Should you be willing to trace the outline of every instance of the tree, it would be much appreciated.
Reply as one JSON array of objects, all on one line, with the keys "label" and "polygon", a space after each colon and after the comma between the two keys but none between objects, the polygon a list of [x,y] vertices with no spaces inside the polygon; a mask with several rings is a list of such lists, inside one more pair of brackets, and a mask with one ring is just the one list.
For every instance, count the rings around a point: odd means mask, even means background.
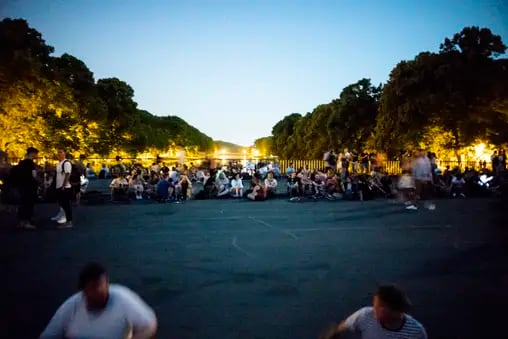
[{"label": "tree", "polygon": [[290,136],[294,133],[295,123],[302,118],[301,114],[297,113],[293,113],[285,117],[280,121],[272,128],[273,144],[273,149],[276,154],[281,157],[284,158],[288,156],[287,147],[288,140]]},{"label": "tree", "polygon": [[213,148],[213,140],[176,116],[157,117],[148,112],[137,110],[137,103],[133,100],[134,90],[126,83],[116,78],[102,79],[96,83],[93,74],[83,61],[69,54],[64,54],[59,57],[52,56],[54,49],[45,43],[40,33],[29,26],[25,20],[17,19],[5,19],[0,22],[0,103],[0,144],[3,149],[7,143],[9,152],[19,156],[23,153],[27,146],[34,146],[51,155],[56,147],[63,145],[71,151],[89,154],[109,155],[113,152],[125,151],[134,154],[152,149],[165,151],[172,146],[180,146],[192,149],[198,148],[206,150]]},{"label": "tree", "polygon": [[476,26],[462,28],[461,32],[456,34],[451,38],[445,38],[445,40],[440,46],[441,53],[459,52],[461,54],[469,58],[489,58],[498,56],[505,53],[507,47],[503,44],[501,36],[493,34],[489,28],[480,28]]},{"label": "tree", "polygon": [[47,45],[38,31],[30,27],[25,19],[13,19],[7,18],[0,21],[0,61],[0,91],[17,81],[36,78],[47,69],[50,62],[50,55],[55,49],[51,46]]},{"label": "tree", "polygon": [[98,79],[97,86],[98,95],[106,105],[107,113],[104,127],[102,131],[102,140],[112,146],[113,151],[118,151],[122,145],[127,144],[133,139],[133,131],[134,127],[139,121],[139,115],[137,109],[137,103],[133,100],[134,92],[131,86],[117,78]]},{"label": "tree", "polygon": [[328,121],[328,130],[330,137],[330,142],[334,148],[350,147],[359,150],[364,148],[375,127],[377,115],[379,107],[379,101],[381,90],[381,84],[377,87],[372,86],[370,79],[365,78],[344,88],[341,93],[338,100],[334,100],[331,104],[333,108],[333,113]]},{"label": "tree", "polygon": [[465,29],[452,39],[445,39],[440,53],[421,53],[413,60],[399,63],[390,74],[390,79],[383,89],[380,110],[375,132],[376,143],[378,147],[392,152],[401,149],[416,147],[424,140],[428,140],[426,133],[437,130],[451,136],[450,147],[454,149],[456,156],[459,157],[459,150],[479,139],[497,141],[507,126],[506,115],[501,114],[503,102],[500,88],[504,88],[508,80],[506,73],[501,70],[502,60],[495,60],[490,57],[506,49],[500,40],[485,29]]},{"label": "tree", "polygon": [[255,148],[259,150],[264,154],[273,154],[273,137],[271,136],[267,136],[269,137],[264,137],[256,139],[254,143]]}]

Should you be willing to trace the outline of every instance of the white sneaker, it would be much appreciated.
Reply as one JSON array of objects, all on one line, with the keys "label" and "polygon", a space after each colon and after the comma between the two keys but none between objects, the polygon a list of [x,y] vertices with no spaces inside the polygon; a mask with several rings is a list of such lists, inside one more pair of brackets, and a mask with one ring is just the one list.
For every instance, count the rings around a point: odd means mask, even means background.
[{"label": "white sneaker", "polygon": [[411,210],[418,210],[417,206],[413,205],[409,205],[404,209]]},{"label": "white sneaker", "polygon": [[26,229],[36,229],[36,226],[32,224],[27,222],[28,223],[24,223],[23,228]]},{"label": "white sneaker", "polygon": [[63,224],[67,223],[67,220],[65,216],[61,216],[58,220],[56,220],[58,224]]},{"label": "white sneaker", "polygon": [[63,209],[60,209],[58,213],[53,217],[51,217],[52,222],[53,221],[56,221],[60,219],[64,214],[64,213]]}]

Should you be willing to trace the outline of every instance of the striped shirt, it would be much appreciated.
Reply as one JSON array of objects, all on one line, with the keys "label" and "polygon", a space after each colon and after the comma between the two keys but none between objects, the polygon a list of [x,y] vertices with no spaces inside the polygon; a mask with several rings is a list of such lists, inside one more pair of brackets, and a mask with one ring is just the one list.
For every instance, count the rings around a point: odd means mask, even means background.
[{"label": "striped shirt", "polygon": [[347,329],[361,334],[361,339],[382,339],[386,338],[395,339],[427,339],[427,335],[423,326],[416,320],[408,314],[404,314],[404,322],[401,328],[397,330],[390,330],[383,327],[375,318],[373,307],[364,307],[354,313],[347,318],[344,323]]}]

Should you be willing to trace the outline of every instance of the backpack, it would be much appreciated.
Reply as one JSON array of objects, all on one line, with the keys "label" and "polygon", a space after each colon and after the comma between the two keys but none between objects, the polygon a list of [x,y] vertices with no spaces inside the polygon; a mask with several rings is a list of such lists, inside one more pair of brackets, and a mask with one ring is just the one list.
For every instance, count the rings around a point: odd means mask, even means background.
[{"label": "backpack", "polygon": [[79,187],[81,184],[81,177],[82,173],[80,173],[79,167],[75,164],[70,162],[70,160],[66,160],[62,163],[61,172],[63,175],[64,173],[64,166],[67,161],[71,164],[71,173],[69,179],[70,184],[74,187]]}]

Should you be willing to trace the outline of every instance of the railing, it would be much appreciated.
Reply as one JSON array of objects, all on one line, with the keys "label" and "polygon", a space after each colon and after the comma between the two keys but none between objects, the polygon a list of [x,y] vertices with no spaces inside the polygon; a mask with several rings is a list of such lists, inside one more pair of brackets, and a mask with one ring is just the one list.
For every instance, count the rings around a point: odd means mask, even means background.
[{"label": "railing", "polygon": [[[459,161],[437,160],[437,167],[444,171],[448,166],[450,170],[457,168],[464,170],[466,167],[470,169],[481,169],[485,167],[490,168],[491,164],[478,161],[465,161],[459,162]],[[311,170],[317,169],[322,171],[327,165],[324,160],[279,160],[280,169],[284,172],[286,168],[288,168],[291,163],[293,168],[299,169],[306,165]],[[402,169],[401,162],[397,160],[385,161],[377,162],[376,165],[383,173],[387,173],[391,175],[397,175],[402,173]],[[351,162],[348,169],[351,173],[353,170],[353,164]],[[359,171],[361,171],[361,163],[359,166]],[[371,169],[371,165],[369,162],[369,170]],[[340,162],[338,166],[340,169]]]}]

